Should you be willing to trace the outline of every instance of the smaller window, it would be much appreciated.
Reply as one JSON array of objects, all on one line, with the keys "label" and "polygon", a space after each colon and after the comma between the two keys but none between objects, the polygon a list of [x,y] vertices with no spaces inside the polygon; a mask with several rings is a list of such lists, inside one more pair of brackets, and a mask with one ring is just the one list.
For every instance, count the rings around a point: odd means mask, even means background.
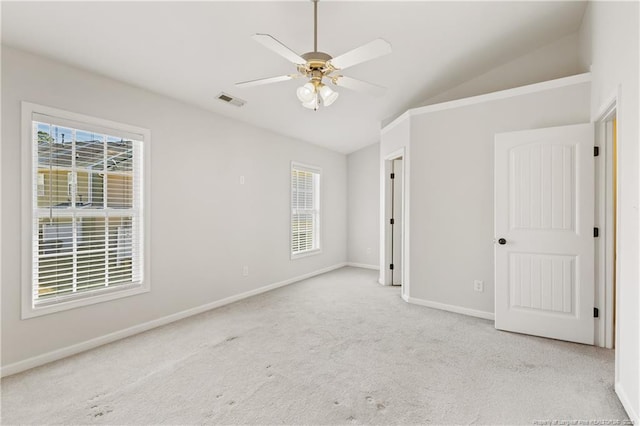
[{"label": "smaller window", "polygon": [[320,252],[320,180],[321,170],[315,167],[292,162],[291,167],[291,258],[293,259]]}]

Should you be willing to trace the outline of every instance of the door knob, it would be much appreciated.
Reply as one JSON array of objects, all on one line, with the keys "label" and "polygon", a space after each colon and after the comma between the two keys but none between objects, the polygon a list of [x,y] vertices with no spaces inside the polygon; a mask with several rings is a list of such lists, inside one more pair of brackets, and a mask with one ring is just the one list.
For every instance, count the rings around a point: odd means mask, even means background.
[{"label": "door knob", "polygon": [[502,238],[501,237],[498,241],[499,244],[501,245],[505,245],[506,243],[506,239]]}]

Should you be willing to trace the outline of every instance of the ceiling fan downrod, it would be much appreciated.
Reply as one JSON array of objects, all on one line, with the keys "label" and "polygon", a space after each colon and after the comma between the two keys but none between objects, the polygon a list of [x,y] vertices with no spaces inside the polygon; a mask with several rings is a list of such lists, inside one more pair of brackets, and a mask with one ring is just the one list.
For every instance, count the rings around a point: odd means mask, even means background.
[{"label": "ceiling fan downrod", "polygon": [[298,71],[309,79],[312,84],[317,88],[322,84],[322,79],[334,70],[329,63],[332,58],[332,56],[326,53],[318,51],[318,0],[312,0],[314,7],[314,47],[313,51],[302,54],[301,56],[306,62],[298,65]]},{"label": "ceiling fan downrod", "polygon": [[317,43],[317,10],[318,0],[312,0],[314,4],[314,52],[318,52]]}]

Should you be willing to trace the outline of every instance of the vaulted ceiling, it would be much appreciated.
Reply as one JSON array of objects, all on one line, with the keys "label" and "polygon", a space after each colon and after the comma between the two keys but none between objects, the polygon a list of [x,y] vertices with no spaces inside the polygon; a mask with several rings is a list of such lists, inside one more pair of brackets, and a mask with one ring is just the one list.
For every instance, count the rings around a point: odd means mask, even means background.
[{"label": "vaulted ceiling", "polygon": [[[251,88],[235,88],[235,82],[294,73],[293,65],[251,39],[253,33],[271,34],[299,54],[313,50],[313,3],[306,1],[258,2],[2,2],[2,40],[4,44],[39,54],[199,106],[208,110],[286,135],[347,153],[378,141],[381,122],[454,85],[571,33],[579,28],[586,4],[582,2],[522,2],[474,2],[320,1],[319,6],[318,50],[336,56],[380,36],[393,45],[393,54],[346,69],[343,74],[387,87],[386,95],[376,98],[339,87],[340,97],[333,105],[314,112],[301,107],[295,93],[302,80],[293,80]],[[218,92],[226,92],[248,101],[239,109],[216,99]]]}]

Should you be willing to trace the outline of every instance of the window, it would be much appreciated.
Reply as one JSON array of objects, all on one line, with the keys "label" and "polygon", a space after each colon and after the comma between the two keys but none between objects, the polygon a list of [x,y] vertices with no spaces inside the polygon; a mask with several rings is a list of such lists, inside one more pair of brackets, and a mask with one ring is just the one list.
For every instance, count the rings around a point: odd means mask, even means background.
[{"label": "window", "polygon": [[320,219],[320,177],[321,171],[319,168],[308,166],[293,162],[291,166],[291,259],[321,252],[320,251],[319,225]]},{"label": "window", "polygon": [[33,104],[23,103],[23,120],[25,144],[25,183],[29,186],[24,192],[24,202],[30,214],[24,229],[28,235],[25,271],[25,289],[23,296],[23,318],[54,312],[74,307],[139,293],[149,289],[146,262],[145,225],[148,221],[144,193],[143,158],[149,134],[146,130]]}]

